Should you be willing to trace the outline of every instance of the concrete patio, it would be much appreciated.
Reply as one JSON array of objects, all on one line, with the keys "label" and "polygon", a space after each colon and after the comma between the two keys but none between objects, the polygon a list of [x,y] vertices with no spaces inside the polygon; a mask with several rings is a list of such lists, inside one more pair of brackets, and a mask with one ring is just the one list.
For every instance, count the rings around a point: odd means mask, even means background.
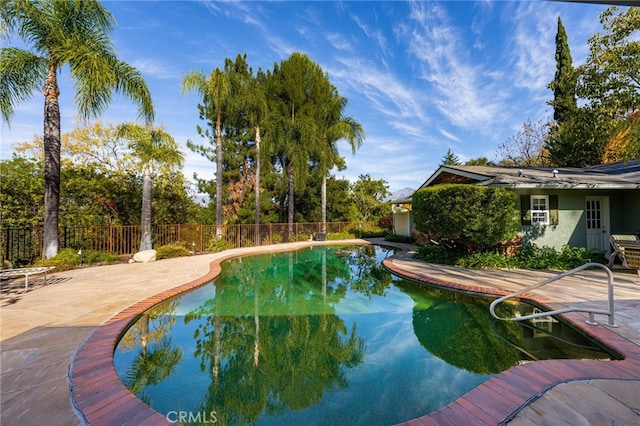
[{"label": "concrete patio", "polygon": [[[15,291],[3,289],[0,304],[1,384],[0,423],[7,425],[63,425],[86,424],[88,418],[95,424],[139,424],[146,420],[152,424],[169,422],[160,415],[148,418],[128,416],[123,403],[101,399],[100,394],[92,395],[91,414],[78,410],[80,393],[75,388],[76,406],[72,404],[70,396],[70,367],[82,373],[82,363],[76,356],[79,346],[88,349],[96,332],[118,324],[117,318],[133,316],[137,309],[158,301],[155,295],[173,291],[182,284],[197,285],[217,274],[219,261],[238,255],[296,249],[313,244],[331,244],[336,242],[304,242],[229,251],[147,263],[121,264],[78,269],[50,274],[46,286],[33,279],[28,292],[23,292],[24,285],[18,285]],[[640,280],[635,272],[615,271],[616,322],[620,327],[613,329],[584,325],[585,314],[573,313],[565,316],[588,333],[612,345],[627,358],[623,361],[611,361],[579,367],[569,362],[553,361],[549,364],[528,363],[549,366],[547,371],[539,372],[539,390],[506,389],[491,402],[481,399],[468,399],[410,422],[414,424],[488,424],[506,422],[516,425],[565,424],[640,424]],[[463,290],[494,294],[514,291],[557,273],[549,271],[473,271],[428,264],[414,260],[404,251],[385,262],[388,268],[411,279]],[[555,306],[595,306],[606,309],[606,287],[602,271],[589,271],[535,291],[532,296],[537,300]],[[496,383],[521,373],[517,368],[496,376]],[[104,386],[111,378],[101,379],[94,384]],[[397,245],[411,251],[413,246]]]}]

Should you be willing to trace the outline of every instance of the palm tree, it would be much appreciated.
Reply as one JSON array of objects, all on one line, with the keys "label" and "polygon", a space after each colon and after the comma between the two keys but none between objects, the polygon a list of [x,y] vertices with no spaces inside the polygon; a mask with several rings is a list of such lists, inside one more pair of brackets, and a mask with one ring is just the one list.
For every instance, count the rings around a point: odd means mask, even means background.
[{"label": "palm tree", "polygon": [[118,132],[119,136],[130,141],[129,147],[134,155],[140,162],[139,166],[143,174],[142,208],[141,215],[141,234],[140,251],[152,249],[151,231],[152,211],[151,207],[152,195],[152,175],[160,168],[171,169],[181,166],[184,160],[184,156],[173,137],[161,128],[144,127],[134,123],[127,123],[120,126]]},{"label": "palm tree", "polygon": [[365,133],[362,125],[353,118],[348,116],[343,116],[343,111],[347,103],[347,99],[338,95],[336,89],[333,87],[331,100],[323,104],[321,115],[322,137],[322,143],[320,149],[320,166],[323,174],[321,192],[322,228],[322,234],[326,236],[326,180],[328,171],[336,165],[340,169],[344,168],[344,160],[339,156],[336,144],[338,141],[344,139],[351,145],[353,155],[362,144],[364,140]]},{"label": "palm tree", "polygon": [[246,112],[249,123],[253,128],[255,132],[255,191],[255,243],[259,246],[260,200],[260,159],[261,153],[260,149],[261,135],[261,131],[268,116],[268,108],[264,85],[265,76],[260,70],[257,76],[251,79],[248,88],[244,94],[246,106]]},{"label": "palm tree", "polygon": [[143,345],[140,352],[134,359],[126,373],[123,381],[126,387],[133,393],[140,396],[144,400],[144,391],[146,387],[159,384],[174,372],[176,366],[182,362],[183,358],[183,350],[179,347],[174,347],[170,337],[164,337],[158,343],[152,344],[148,349],[146,345]]},{"label": "palm tree", "polygon": [[0,50],[0,110],[4,120],[8,123],[14,112],[17,103],[27,100],[44,83],[44,128],[45,182],[43,256],[49,259],[58,252],[58,220],[60,181],[60,121],[58,72],[67,64],[75,84],[75,97],[79,114],[87,118],[99,115],[109,104],[115,91],[120,92],[139,105],[140,116],[152,121],[154,114],[150,93],[140,72],[117,58],[109,36],[115,21],[111,13],[96,0],[2,0],[0,4],[0,30],[4,36],[14,33],[33,49],[29,50],[13,47],[5,47]]},{"label": "palm tree", "polygon": [[222,207],[222,191],[223,187],[222,176],[222,123],[223,115],[231,93],[231,88],[228,76],[217,67],[207,79],[204,73],[194,71],[187,74],[183,77],[182,86],[183,93],[195,91],[203,96],[203,102],[207,110],[207,115],[210,111],[215,117],[216,168],[216,238],[222,237],[222,222],[223,218]]}]

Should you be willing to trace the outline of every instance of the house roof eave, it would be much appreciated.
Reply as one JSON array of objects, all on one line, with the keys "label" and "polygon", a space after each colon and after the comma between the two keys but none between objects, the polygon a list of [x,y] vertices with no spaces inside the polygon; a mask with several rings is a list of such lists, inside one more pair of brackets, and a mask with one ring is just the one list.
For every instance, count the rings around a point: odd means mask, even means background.
[{"label": "house roof eave", "polygon": [[450,167],[445,165],[441,165],[418,189],[420,189],[428,187],[442,175],[446,173],[463,177],[474,180],[480,182],[488,180],[494,178],[494,176],[463,170],[454,167]]}]

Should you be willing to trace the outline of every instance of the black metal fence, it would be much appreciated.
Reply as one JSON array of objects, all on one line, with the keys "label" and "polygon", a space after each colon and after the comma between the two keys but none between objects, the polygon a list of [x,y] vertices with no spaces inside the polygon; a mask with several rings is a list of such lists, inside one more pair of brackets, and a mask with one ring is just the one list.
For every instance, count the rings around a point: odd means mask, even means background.
[{"label": "black metal fence", "polygon": [[[152,232],[154,247],[175,243],[183,244],[195,252],[213,251],[223,249],[255,246],[307,240],[322,235],[322,223],[295,223],[291,225],[285,223],[253,225],[249,224],[224,225],[218,237],[216,225],[190,224],[157,225],[153,227]],[[59,232],[59,249],[68,248],[109,252],[115,255],[131,255],[138,251],[140,244],[141,231],[139,226],[84,226],[80,227],[60,227]],[[2,262],[9,261],[15,265],[31,264],[42,255],[42,244],[43,230],[39,227],[32,228],[0,228],[0,258]],[[327,222],[326,233],[344,233],[359,229],[365,232],[375,230],[375,223],[347,222]]]}]

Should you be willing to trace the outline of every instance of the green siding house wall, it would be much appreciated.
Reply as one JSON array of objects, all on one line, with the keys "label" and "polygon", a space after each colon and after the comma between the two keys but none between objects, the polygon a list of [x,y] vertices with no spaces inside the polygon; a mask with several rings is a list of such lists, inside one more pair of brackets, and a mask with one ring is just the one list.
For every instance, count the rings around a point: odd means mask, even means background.
[{"label": "green siding house wall", "polygon": [[[613,234],[640,234],[640,159],[631,161],[607,164],[584,168],[531,168],[476,166],[441,166],[420,188],[446,183],[457,183],[492,186],[510,189],[519,194],[521,219],[520,234],[527,243],[560,249],[565,245],[595,249],[607,256],[610,252],[609,236]],[[403,217],[401,227],[405,232],[407,218]],[[412,217],[408,222],[413,226]]]}]

